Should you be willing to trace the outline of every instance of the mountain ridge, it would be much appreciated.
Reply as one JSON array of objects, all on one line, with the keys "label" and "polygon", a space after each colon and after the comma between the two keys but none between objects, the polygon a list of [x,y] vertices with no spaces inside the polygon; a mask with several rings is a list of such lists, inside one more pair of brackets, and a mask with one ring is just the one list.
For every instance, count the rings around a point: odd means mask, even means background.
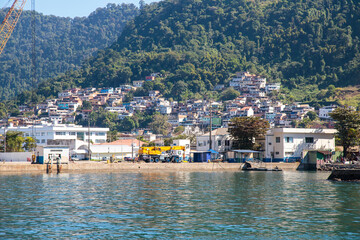
[{"label": "mountain ridge", "polygon": [[114,87],[140,79],[153,72],[161,72],[164,78],[156,82],[146,84],[145,91],[159,90],[167,97],[182,100],[193,97],[198,98],[211,95],[214,86],[220,83],[227,83],[232,75],[238,71],[248,71],[262,75],[274,82],[282,81],[283,92],[296,100],[316,101],[319,91],[331,84],[341,87],[360,83],[359,72],[360,55],[358,51],[360,30],[359,26],[360,4],[349,0],[306,0],[298,2],[282,0],[275,1],[195,0],[165,0],[160,2],[147,5],[136,18],[128,23],[116,42],[110,47],[97,53],[96,57],[92,58],[82,66],[81,70],[70,72],[49,82],[40,84],[38,94],[47,96],[54,95],[59,91],[60,87],[53,88],[54,84],[64,83],[68,86]]},{"label": "mountain ridge", "polygon": [[[59,75],[67,71],[78,68],[85,59],[93,55],[93,53],[112,44],[121,32],[126,22],[130,20],[138,14],[139,10],[134,4],[125,4],[119,5],[113,4],[109,4],[104,8],[98,8],[87,17],[78,17],[74,18],[58,17],[51,15],[36,14],[36,49],[37,79],[35,84],[45,80]],[[32,20],[31,11],[24,11],[0,58],[0,99],[7,99],[22,91],[31,87],[30,72],[32,45],[31,22]],[[3,9],[0,13],[0,18],[4,18],[7,9]]]}]

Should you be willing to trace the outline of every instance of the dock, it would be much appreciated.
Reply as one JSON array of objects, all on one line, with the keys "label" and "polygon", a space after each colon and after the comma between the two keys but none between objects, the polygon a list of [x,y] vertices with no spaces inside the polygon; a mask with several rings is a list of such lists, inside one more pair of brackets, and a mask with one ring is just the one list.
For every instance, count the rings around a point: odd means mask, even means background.
[{"label": "dock", "polygon": [[[131,171],[204,171],[241,171],[243,163],[211,162],[209,163],[151,163],[139,162],[137,163],[129,162],[111,163],[103,162],[81,161],[62,165],[62,173],[69,172],[91,172],[108,171],[112,172]],[[0,163],[0,173],[47,173],[47,164],[15,163]],[[275,168],[276,166],[280,169],[287,171],[293,171],[297,169],[299,165],[298,163],[262,163],[267,168]]]}]

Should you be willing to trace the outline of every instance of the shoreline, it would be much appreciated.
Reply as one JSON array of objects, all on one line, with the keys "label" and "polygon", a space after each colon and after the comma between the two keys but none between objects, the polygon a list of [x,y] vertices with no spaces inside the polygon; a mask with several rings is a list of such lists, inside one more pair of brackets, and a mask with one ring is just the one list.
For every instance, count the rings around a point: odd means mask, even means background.
[{"label": "shoreline", "polygon": [[[116,163],[96,162],[82,161],[62,165],[61,173],[93,172],[113,172],[136,171],[209,171],[207,172],[216,171],[241,171],[242,163],[216,163],[218,162],[210,163],[149,163],[141,162],[137,163],[127,162]],[[0,163],[0,173],[47,173],[47,164],[15,163],[7,162],[5,163]],[[285,171],[296,171],[300,163],[262,163],[262,167],[271,168],[277,167]],[[56,173],[57,164],[53,164],[53,173]],[[256,164],[252,164],[256,167],[261,167]]]}]

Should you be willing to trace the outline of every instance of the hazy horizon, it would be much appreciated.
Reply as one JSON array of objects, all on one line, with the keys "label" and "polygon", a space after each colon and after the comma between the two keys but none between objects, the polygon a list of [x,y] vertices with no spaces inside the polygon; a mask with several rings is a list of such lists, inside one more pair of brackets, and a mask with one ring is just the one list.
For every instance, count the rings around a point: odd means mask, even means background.
[{"label": "hazy horizon", "polygon": [[[63,17],[72,17],[70,18],[88,16],[91,12],[95,11],[98,7],[105,7],[108,3],[112,3],[119,4],[125,3],[129,4],[132,3],[138,6],[140,0],[86,0],[88,1],[82,0],[78,0],[74,1],[70,0],[55,1],[41,0],[36,0],[36,4],[35,8],[37,12],[40,12],[46,15],[53,15]],[[31,1],[27,1],[25,8],[27,10],[31,10]],[[156,1],[154,0],[144,0],[147,4]]]}]

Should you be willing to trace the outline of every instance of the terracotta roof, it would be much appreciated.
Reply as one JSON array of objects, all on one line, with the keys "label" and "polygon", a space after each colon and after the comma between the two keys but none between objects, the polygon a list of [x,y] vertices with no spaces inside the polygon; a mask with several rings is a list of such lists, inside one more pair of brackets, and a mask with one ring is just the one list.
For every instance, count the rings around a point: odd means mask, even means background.
[{"label": "terracotta roof", "polygon": [[140,146],[144,145],[146,143],[141,141],[140,141],[136,139],[121,139],[113,142],[107,143],[98,144],[101,145],[125,145],[130,146],[134,143],[135,146],[139,146],[139,142],[140,142]]}]

